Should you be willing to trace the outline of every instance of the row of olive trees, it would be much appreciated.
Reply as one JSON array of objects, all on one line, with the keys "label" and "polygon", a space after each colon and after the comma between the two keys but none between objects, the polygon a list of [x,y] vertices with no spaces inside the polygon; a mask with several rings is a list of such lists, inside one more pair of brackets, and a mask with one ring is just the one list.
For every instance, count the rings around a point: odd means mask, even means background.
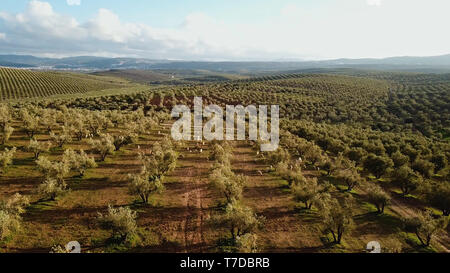
[{"label": "row of olive trees", "polygon": [[[84,138],[88,138],[88,144],[99,154],[101,162],[109,155],[125,146],[136,142],[139,134],[147,134],[159,124],[157,123],[167,117],[160,116],[156,119],[145,116],[142,110],[126,113],[115,111],[89,111],[65,108],[64,106],[57,110],[53,109],[44,109],[32,106],[23,107],[16,112],[6,105],[0,105],[0,131],[3,145],[8,140],[13,131],[11,124],[14,118],[23,123],[20,128],[31,138],[27,150],[33,153],[37,168],[45,177],[44,181],[38,188],[38,194],[44,199],[53,200],[68,191],[66,179],[71,172],[76,172],[78,176],[82,177],[87,169],[96,167],[96,163],[93,157],[89,156],[83,151],[65,150],[60,160],[52,161],[41,155],[47,152],[53,147],[60,148],[74,140],[80,141]],[[163,146],[155,144],[150,155],[141,152],[139,156],[144,166],[141,174],[133,177],[133,181],[130,185],[130,192],[138,194],[144,202],[148,202],[149,195],[154,192],[152,184],[156,181],[157,187],[161,186],[165,175],[175,168],[177,156],[173,149],[165,141]],[[128,239],[137,232],[136,213],[127,208],[117,208],[109,207],[107,214],[99,214],[98,221],[101,227],[112,231],[113,235],[121,240]],[[0,234],[2,239],[10,234],[19,227],[22,209],[11,209],[12,203],[17,201],[9,201],[0,207]],[[16,148],[0,152],[1,173],[6,172],[8,166],[11,165]],[[48,133],[51,141],[39,141],[35,138],[37,134],[43,132]],[[109,128],[114,129],[114,134],[105,133]]]},{"label": "row of olive trees", "polygon": [[[157,142],[153,146],[150,152],[146,153],[142,150],[137,157],[143,166],[140,173],[135,175],[130,175],[129,190],[130,194],[139,196],[144,204],[148,204],[151,196],[153,194],[162,192],[164,188],[163,183],[166,175],[175,169],[177,163],[178,155],[174,149],[173,144],[169,139],[165,139],[161,144]],[[120,242],[128,242],[134,238],[138,232],[138,227],[136,222],[137,218],[137,212],[127,207],[120,207],[116,208],[109,206],[106,214],[98,213],[97,220],[99,226],[103,229],[111,231],[112,237]]]},{"label": "row of olive trees", "polygon": [[[291,154],[305,141],[297,140],[288,134],[288,140],[282,138],[282,142],[286,147],[286,151],[282,149],[268,156],[269,162],[273,164],[277,162],[276,172],[284,179],[288,181],[295,200],[305,204],[305,208],[310,209],[315,204],[322,218],[325,232],[332,234],[335,243],[340,243],[344,234],[353,228],[353,210],[355,203],[354,198],[348,195],[342,199],[332,198],[330,193],[334,187],[327,183],[318,183],[317,178],[307,179],[302,174],[301,169],[306,163],[300,159],[296,161],[291,160]],[[358,172],[356,164],[340,154],[334,159],[327,156],[318,156],[323,161],[320,165],[329,177],[333,177],[347,185],[347,190],[350,191],[357,187],[364,193],[363,200],[374,205],[380,214],[385,212],[385,208],[391,204],[391,196],[378,184],[366,181]],[[395,156],[394,164],[398,167],[391,174],[392,183],[402,189],[403,194],[407,194],[414,190],[419,189],[423,197],[428,203],[441,210],[446,217],[450,211],[450,185],[426,181],[416,172],[412,170],[406,165],[407,161]],[[422,246],[429,246],[432,238],[446,227],[449,218],[434,216],[431,211],[424,212],[418,211],[417,216],[404,220],[405,229],[415,233]],[[382,159],[374,157],[374,165],[383,165]],[[385,168],[389,168],[390,164],[386,164]]]},{"label": "row of olive trees", "polygon": [[[303,175],[302,168],[306,163],[302,160],[292,161],[289,153],[282,149],[269,156],[271,163],[274,163],[273,159],[277,157],[279,161],[275,169],[276,173],[288,182],[292,194],[295,202],[303,203],[305,209],[310,210],[315,207],[322,219],[322,225],[324,233],[332,235],[334,243],[340,244],[345,233],[349,233],[352,229],[354,225],[353,217],[354,211],[354,201],[350,194],[342,198],[333,197],[332,193],[335,187],[327,182],[320,182],[316,177],[312,178],[308,178]],[[343,172],[348,170],[335,168],[338,172]],[[345,174],[348,180],[350,175]]]},{"label": "row of olive trees", "polygon": [[223,214],[215,216],[212,220],[214,226],[220,228],[225,228],[229,231],[234,249],[239,252],[256,252],[258,249],[256,231],[263,226],[264,218],[257,216],[251,208],[244,205],[242,201],[244,188],[247,182],[247,177],[240,175],[236,175],[232,170],[231,164],[232,154],[232,148],[229,143],[224,142],[222,145],[218,144],[214,145],[209,156],[209,160],[214,160],[214,162],[209,179],[211,184],[226,200],[225,210]]},{"label": "row of olive trees", "polygon": [[6,238],[11,236],[20,229],[21,223],[21,214],[25,213],[25,209],[29,204],[29,199],[26,197],[19,194],[16,194],[7,200],[0,200],[0,242]]},{"label": "row of olive trees", "polygon": [[164,184],[165,176],[176,168],[178,153],[176,152],[170,139],[166,139],[160,144],[159,142],[155,143],[149,153],[145,153],[145,151],[139,152],[138,159],[143,165],[140,173],[135,175],[130,175],[131,181],[129,185],[129,190],[130,194],[137,195],[140,197],[143,203],[147,204],[151,195],[155,193],[161,193],[164,189]]},{"label": "row of olive trees", "polygon": [[98,167],[93,157],[88,156],[83,150],[78,152],[68,148],[64,153],[61,160],[55,161],[51,161],[47,158],[42,156],[37,159],[36,162],[38,170],[44,175],[45,181],[38,187],[38,192],[42,197],[50,200],[54,200],[67,191],[67,184],[65,179],[69,174],[72,171],[77,173],[79,177],[83,177],[87,169]]}]

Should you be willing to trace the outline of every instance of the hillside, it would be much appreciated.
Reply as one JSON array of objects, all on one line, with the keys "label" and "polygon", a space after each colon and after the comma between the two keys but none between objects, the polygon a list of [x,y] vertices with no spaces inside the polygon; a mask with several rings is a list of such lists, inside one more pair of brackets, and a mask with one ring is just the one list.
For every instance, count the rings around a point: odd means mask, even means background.
[{"label": "hillside", "polygon": [[417,57],[409,56],[378,59],[343,59],[312,61],[302,61],[298,60],[288,61],[240,61],[236,62],[230,61],[223,61],[219,62],[209,61],[183,61],[155,60],[140,58],[108,58],[88,56],[84,56],[65,58],[40,58],[32,56],[12,55],[0,55],[0,65],[12,67],[41,67],[55,69],[62,69],[75,70],[79,69],[88,70],[128,69],[147,70],[205,70],[225,73],[258,73],[266,71],[279,71],[318,68],[353,68],[410,71],[444,71],[448,72],[450,68],[450,55],[435,56],[427,57]]},{"label": "hillside", "polygon": [[14,100],[26,98],[39,98],[48,97],[56,95],[75,94],[79,94],[93,91],[97,91],[115,88],[127,87],[128,83],[124,80],[108,77],[104,77],[72,73],[48,72],[40,72],[18,69],[4,68],[0,68],[0,100]]},{"label": "hillside", "polygon": [[[52,247],[76,240],[81,244],[83,252],[180,252],[228,252],[249,251],[240,247],[223,218],[233,216],[230,206],[237,206],[237,215],[228,221],[256,221],[246,235],[255,240],[258,252],[332,253],[343,252],[347,253],[364,252],[369,241],[379,241],[384,252],[450,252],[450,227],[441,226],[448,217],[450,167],[449,122],[448,104],[449,75],[397,73],[353,72],[349,75],[335,74],[283,74],[243,80],[173,86],[159,85],[135,92],[87,97],[80,95],[58,99],[47,99],[36,102],[19,102],[0,108],[11,134],[4,136],[4,154],[12,153],[13,157],[0,178],[0,200],[12,200],[17,192],[31,201],[21,216],[22,229],[0,242],[0,252],[49,252]],[[280,105],[281,125],[279,150],[269,153],[260,152],[259,142],[243,141],[218,142],[198,141],[172,141],[170,135],[172,120],[168,114],[175,104],[191,105],[194,96],[202,96],[205,104]],[[109,213],[109,205],[136,213],[132,236],[123,239],[99,224],[99,213]],[[328,229],[331,211],[348,219],[342,241],[337,242]],[[436,226],[428,246],[415,233],[414,224],[419,216]],[[60,74],[68,76],[117,82],[112,78],[74,74]],[[149,170],[156,170],[155,164],[162,165],[160,180],[154,180]],[[83,158],[95,160],[96,164],[76,164]],[[143,193],[148,185],[153,186],[147,196]],[[228,186],[221,187],[221,181],[228,181]]]},{"label": "hillside", "polygon": [[220,82],[247,78],[249,77],[236,74],[229,74],[203,70],[158,70],[146,70],[128,69],[122,70],[116,69],[112,69],[107,71],[94,72],[93,75],[116,77],[125,79],[135,83],[146,84],[164,84],[177,85],[193,83],[197,83]]}]

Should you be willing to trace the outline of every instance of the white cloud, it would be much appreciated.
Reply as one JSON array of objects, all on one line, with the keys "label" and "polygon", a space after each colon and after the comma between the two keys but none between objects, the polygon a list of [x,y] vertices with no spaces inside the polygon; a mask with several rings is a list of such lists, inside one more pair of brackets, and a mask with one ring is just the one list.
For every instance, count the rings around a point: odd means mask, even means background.
[{"label": "white cloud", "polygon": [[291,3],[286,5],[281,9],[281,15],[285,17],[296,17],[300,16],[303,11],[301,7],[298,6],[298,4]]},{"label": "white cloud", "polygon": [[78,6],[81,5],[81,0],[67,0],[67,4],[71,6],[76,6],[74,5]]},{"label": "white cloud", "polygon": [[[94,17],[84,22],[79,22],[73,17],[57,13],[48,2],[32,0],[23,12],[15,14],[0,12],[0,31],[6,38],[0,44],[0,52],[52,56],[98,55],[105,56],[129,56],[164,59],[207,60],[253,60],[309,58],[372,57],[380,57],[402,55],[430,55],[447,54],[450,47],[450,37],[443,34],[450,22],[447,12],[450,8],[450,0],[400,0],[383,2],[383,9],[372,10],[361,0],[332,1],[316,10],[297,4],[288,5],[273,13],[273,19],[248,23],[225,22],[201,13],[192,13],[185,17],[178,27],[168,28],[157,28],[145,24],[124,22],[118,15],[107,9],[100,9]],[[407,5],[409,12],[404,12]]]},{"label": "white cloud", "polygon": [[0,40],[6,40],[6,34],[4,33],[0,33]]},{"label": "white cloud", "polygon": [[370,6],[381,6],[382,4],[382,0],[367,0],[367,4]]}]

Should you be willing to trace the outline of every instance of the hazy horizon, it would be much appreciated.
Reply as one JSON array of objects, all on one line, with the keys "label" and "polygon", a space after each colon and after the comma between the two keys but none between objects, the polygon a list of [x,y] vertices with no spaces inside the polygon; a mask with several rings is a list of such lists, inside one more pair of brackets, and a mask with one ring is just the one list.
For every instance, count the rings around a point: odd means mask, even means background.
[{"label": "hazy horizon", "polygon": [[3,0],[0,10],[0,54],[32,55],[39,57],[71,57],[78,56],[123,57],[192,61],[299,61],[340,59],[383,58],[410,56],[419,57],[449,55],[450,39],[444,30],[450,23],[450,17],[446,16],[450,3],[444,0],[339,0],[302,1],[248,0],[234,3],[230,1],[210,2],[198,0],[187,3],[179,0],[161,2],[137,0],[126,1],[42,0]]}]

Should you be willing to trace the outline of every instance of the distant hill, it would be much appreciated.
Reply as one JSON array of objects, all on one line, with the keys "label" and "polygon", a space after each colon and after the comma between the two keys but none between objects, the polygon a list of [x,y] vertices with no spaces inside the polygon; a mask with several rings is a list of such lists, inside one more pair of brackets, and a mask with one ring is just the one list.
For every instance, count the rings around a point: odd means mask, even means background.
[{"label": "distant hill", "polygon": [[142,83],[146,83],[163,81],[167,81],[171,79],[171,75],[156,72],[147,70],[137,70],[133,69],[125,70],[111,70],[91,73],[94,75],[103,76],[112,76],[126,79],[135,82]]},{"label": "distant hill", "polygon": [[170,70],[164,70],[160,69],[152,70],[122,69],[121,70],[113,69],[112,70],[93,72],[93,75],[116,77],[126,79],[132,82],[143,84],[169,84],[173,85],[193,83],[222,82],[223,81],[245,79],[249,77],[239,75],[216,72],[207,70],[191,70],[187,69],[179,70],[174,69]]},{"label": "distant hill", "polygon": [[46,97],[57,95],[74,94],[83,93],[108,89],[124,87],[128,85],[126,81],[110,77],[104,77],[81,74],[73,73],[49,72],[30,71],[22,69],[0,68],[0,100],[9,100],[29,98]]},{"label": "distant hill", "polygon": [[249,73],[269,71],[281,71],[316,68],[350,68],[404,70],[410,71],[413,70],[423,71],[434,70],[450,70],[450,55],[446,55],[429,57],[396,57],[381,59],[343,59],[316,61],[285,61],[263,62],[217,62],[183,61],[153,60],[138,58],[110,58],[86,56],[74,57],[57,59],[49,58],[40,58],[32,56],[18,55],[0,55],[0,66],[15,67],[24,67],[59,70],[107,70],[116,69],[154,70],[158,69],[167,70],[205,70],[226,73]]}]

